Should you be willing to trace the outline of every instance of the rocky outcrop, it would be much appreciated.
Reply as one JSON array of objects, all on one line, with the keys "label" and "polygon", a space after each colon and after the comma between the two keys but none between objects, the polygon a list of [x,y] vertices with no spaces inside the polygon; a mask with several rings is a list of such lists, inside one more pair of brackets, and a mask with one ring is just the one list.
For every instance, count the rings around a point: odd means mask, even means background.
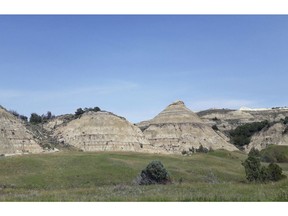
[{"label": "rocky outcrop", "polygon": [[83,114],[80,118],[76,119],[64,124],[61,124],[61,120],[54,120],[54,123],[49,126],[56,127],[54,131],[54,136],[63,144],[68,144],[76,147],[84,151],[121,151],[150,152],[149,143],[145,138],[143,134],[140,129],[132,124],[122,117],[120,117],[108,112],[98,111],[100,112],[88,112]]},{"label": "rocky outcrop", "polygon": [[223,133],[229,136],[229,131],[235,129],[239,126],[247,123],[260,122],[266,120],[273,125],[265,128],[251,137],[251,142],[244,148],[246,152],[250,151],[252,147],[260,150],[266,148],[269,144],[282,145],[288,145],[288,129],[286,125],[284,125],[282,120],[288,117],[288,109],[251,109],[243,108],[239,110],[216,109],[212,109],[203,111],[197,113],[205,122],[211,125],[216,125],[219,130]]},{"label": "rocky outcrop", "polygon": [[0,154],[10,154],[33,153],[37,153],[42,152],[43,149],[40,146],[34,138],[30,131],[27,130],[23,122],[5,110],[4,108],[0,107]]},{"label": "rocky outcrop", "polygon": [[272,144],[277,145],[287,145],[288,147],[288,125],[286,125],[282,123],[277,123],[267,128],[265,128],[258,133],[252,136],[251,141],[249,145],[245,146],[245,152],[249,152],[253,147],[259,150],[265,149],[267,146]]},{"label": "rocky outcrop", "polygon": [[238,110],[237,110],[215,109],[214,110],[210,110],[202,111],[197,113],[201,118],[203,121],[211,125],[217,125],[218,129],[223,132],[229,131],[234,129],[240,125],[247,123],[250,123],[255,121],[255,117],[249,113],[244,111]]},{"label": "rocky outcrop", "polygon": [[237,150],[237,148],[231,144],[228,143],[212,129],[209,125],[205,123],[194,113],[186,107],[182,101],[178,101],[171,104],[154,118],[152,120],[139,123],[138,126],[139,126],[150,143],[155,149],[155,150],[162,151],[169,153],[180,153],[184,150],[187,150],[192,147],[197,148],[201,145],[206,148],[219,149],[226,149],[230,151]]}]

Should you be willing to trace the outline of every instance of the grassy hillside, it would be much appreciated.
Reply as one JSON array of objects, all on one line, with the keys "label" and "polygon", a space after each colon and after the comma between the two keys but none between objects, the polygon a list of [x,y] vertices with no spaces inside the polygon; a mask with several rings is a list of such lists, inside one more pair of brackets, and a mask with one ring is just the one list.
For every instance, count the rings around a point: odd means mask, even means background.
[{"label": "grassy hillside", "polygon": [[[0,157],[0,201],[7,201],[288,201],[288,179],[276,183],[260,184],[250,184],[246,182],[244,170],[241,163],[247,156],[239,152],[214,151],[207,154],[195,154],[191,156],[160,155],[131,153],[97,153],[71,152],[40,155],[32,155],[9,157]],[[135,183],[135,179],[140,172],[151,160],[160,160],[172,176],[173,183],[169,185],[162,185],[140,186]],[[288,163],[280,164],[287,176],[288,173]]]},{"label": "grassy hillside", "polygon": [[268,147],[260,151],[261,159],[262,161],[266,162],[287,163],[288,163],[288,146],[273,145],[269,145]]}]

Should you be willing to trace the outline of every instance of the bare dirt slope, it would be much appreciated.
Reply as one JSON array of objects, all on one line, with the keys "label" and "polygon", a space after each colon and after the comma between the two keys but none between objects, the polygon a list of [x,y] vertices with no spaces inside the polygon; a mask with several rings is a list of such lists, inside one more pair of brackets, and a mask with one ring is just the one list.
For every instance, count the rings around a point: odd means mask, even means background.
[{"label": "bare dirt slope", "polygon": [[203,111],[197,113],[204,121],[211,125],[216,125],[219,130],[227,135],[231,129],[232,131],[239,126],[248,123],[266,121],[270,122],[270,126],[264,128],[259,132],[253,135],[249,144],[250,145],[245,146],[245,151],[249,152],[253,147],[260,150],[265,148],[269,145],[273,144],[278,145],[288,145],[288,125],[285,125],[282,120],[288,117],[288,109],[274,108],[276,109],[258,109],[234,110],[218,109],[214,109]]},{"label": "bare dirt slope", "polygon": [[265,128],[258,133],[252,136],[251,141],[249,145],[245,146],[245,152],[249,152],[253,147],[259,150],[265,149],[267,146],[272,144],[275,145],[288,145],[288,126],[282,123],[277,123],[268,128]]},{"label": "bare dirt slope", "polygon": [[192,147],[197,148],[201,145],[206,148],[219,149],[225,149],[230,151],[237,150],[237,148],[231,144],[228,143],[212,129],[210,125],[205,123],[194,113],[186,107],[182,101],[178,101],[171,104],[167,107],[154,118],[152,120],[139,123],[138,126],[142,129],[145,136],[149,141],[152,146],[156,149],[161,149],[167,152],[172,153],[180,153],[184,150],[187,150]]},{"label": "bare dirt slope", "polygon": [[29,130],[27,130],[23,122],[22,121],[11,114],[6,110],[4,108],[0,107],[0,154],[9,154],[32,153],[37,153],[42,152],[43,149],[40,146],[37,141]]},{"label": "bare dirt slope", "polygon": [[149,151],[149,142],[145,138],[141,130],[137,127],[132,124],[125,119],[108,112],[98,111],[100,112],[90,112],[84,113],[81,117],[64,124],[59,124],[62,122],[55,123],[56,128],[54,131],[54,136],[58,139],[60,143],[72,145],[84,151],[134,151],[138,152],[141,151],[145,152]]}]

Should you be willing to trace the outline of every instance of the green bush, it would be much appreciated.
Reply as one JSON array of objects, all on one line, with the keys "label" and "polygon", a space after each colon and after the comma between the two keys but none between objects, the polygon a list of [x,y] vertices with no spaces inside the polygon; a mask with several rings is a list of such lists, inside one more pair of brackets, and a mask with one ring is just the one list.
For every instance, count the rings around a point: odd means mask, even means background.
[{"label": "green bush", "polygon": [[95,112],[101,111],[102,110],[98,107],[90,108],[85,107],[87,108],[84,108],[84,111],[82,108],[78,108],[75,113],[76,118],[77,117],[80,116],[86,112],[92,111]]},{"label": "green bush", "polygon": [[274,181],[278,181],[283,178],[285,177],[282,173],[282,168],[278,165],[274,163],[271,163],[267,166],[269,167],[261,166],[260,160],[258,157],[252,156],[248,156],[248,158],[241,164],[244,166],[246,175],[246,179],[250,182],[261,182]]},{"label": "green bush", "polygon": [[282,168],[278,165],[274,163],[270,163],[267,169],[268,177],[269,180],[273,181],[277,181],[283,178],[284,176],[282,174]]},{"label": "green bush", "polygon": [[250,182],[254,181],[255,182],[261,181],[261,172],[263,172],[263,170],[261,170],[261,166],[260,159],[256,157],[250,156],[241,164],[244,166],[246,175],[246,179]]},{"label": "green bush", "polygon": [[30,120],[29,120],[31,124],[37,124],[42,123],[42,117],[39,115],[35,113],[32,113],[30,117]]},{"label": "green bush", "polygon": [[248,156],[260,157],[261,155],[260,156],[260,152],[257,148],[256,150],[254,147],[249,151]]},{"label": "green bush", "polygon": [[204,147],[203,147],[201,144],[197,150],[196,148],[196,152],[199,153],[208,153],[209,151],[209,149]]},{"label": "green bush", "polygon": [[288,117],[285,117],[285,119],[283,121],[284,124],[288,124]]},{"label": "green bush", "polygon": [[212,128],[214,131],[219,131],[219,127],[218,129],[217,125],[213,125]]},{"label": "green bush", "polygon": [[266,119],[265,121],[259,122],[248,123],[237,127],[235,130],[231,130],[229,134],[230,134],[230,140],[234,145],[242,147],[243,146],[249,144],[252,136],[256,133],[260,131],[264,128],[269,126],[269,123]]},{"label": "green bush", "polygon": [[139,184],[141,185],[160,184],[166,184],[171,182],[171,179],[169,174],[163,165],[160,161],[151,161],[147,166],[141,173],[140,176]]},{"label": "green bush", "polygon": [[84,114],[84,110],[82,108],[78,108],[75,113],[75,116],[79,116],[83,114]]}]

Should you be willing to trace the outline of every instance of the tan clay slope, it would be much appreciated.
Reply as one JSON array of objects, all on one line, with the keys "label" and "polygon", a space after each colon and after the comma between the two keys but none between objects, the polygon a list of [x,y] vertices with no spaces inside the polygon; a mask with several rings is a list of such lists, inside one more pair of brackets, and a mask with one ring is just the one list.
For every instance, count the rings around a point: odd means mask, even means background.
[{"label": "tan clay slope", "polygon": [[186,107],[182,101],[178,101],[171,104],[153,119],[139,124],[143,128],[143,132],[145,136],[149,141],[151,145],[157,149],[161,149],[167,152],[176,153],[181,153],[182,150],[187,150],[192,147],[197,148],[201,145],[207,148],[218,149],[225,149],[230,151],[237,150],[237,148],[231,144],[228,143],[213,130],[210,126],[205,123],[194,113]]},{"label": "tan clay slope", "polygon": [[69,144],[81,149],[84,151],[140,151],[144,152],[149,151],[149,142],[145,138],[141,130],[123,118],[115,115],[111,113],[99,111],[100,112],[90,112],[83,114],[81,118],[73,120],[66,125],[58,126],[54,132],[54,134],[60,142]]},{"label": "tan clay slope", "polygon": [[245,146],[245,152],[249,152],[253,147],[259,150],[265,149],[267,146],[272,144],[277,145],[288,145],[288,126],[283,124],[284,123],[277,123],[267,129],[265,128],[258,133],[253,136],[252,135],[251,141],[248,146]]},{"label": "tan clay slope", "polygon": [[202,120],[194,113],[185,106],[184,102],[180,101],[178,101],[171,104],[167,107],[161,112],[152,120],[153,124],[170,123],[202,123]]},{"label": "tan clay slope", "polygon": [[214,125],[216,124],[220,131],[224,132],[227,131],[235,129],[237,127],[246,123],[259,122],[266,120],[270,122],[276,122],[281,120],[288,116],[288,110],[286,109],[279,109],[263,110],[255,111],[243,110],[239,110],[211,109],[212,110],[208,110],[202,111],[197,113],[201,118],[204,121],[210,124],[210,125]]},{"label": "tan clay slope", "polygon": [[9,154],[28,153],[26,152],[33,153],[37,153],[42,152],[43,149],[37,143],[34,139],[32,134],[27,130],[21,121],[11,114],[4,109],[0,107],[0,154]]}]

